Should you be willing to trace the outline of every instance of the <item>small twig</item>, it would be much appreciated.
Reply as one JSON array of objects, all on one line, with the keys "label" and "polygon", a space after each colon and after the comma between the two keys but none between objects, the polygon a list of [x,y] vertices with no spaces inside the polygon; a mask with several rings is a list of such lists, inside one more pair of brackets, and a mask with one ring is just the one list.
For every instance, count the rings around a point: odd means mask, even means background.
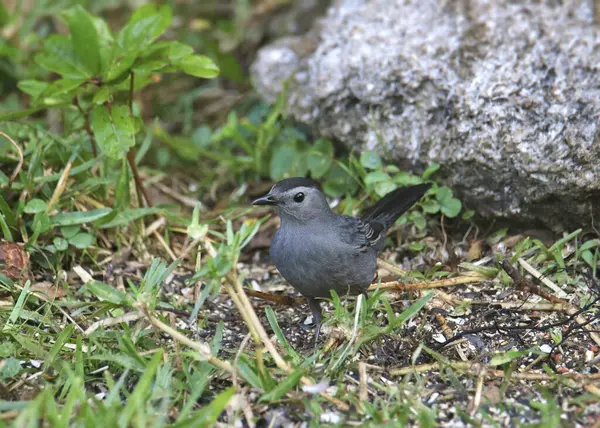
[{"label": "small twig", "polygon": [[409,273],[408,272],[389,262],[378,257],[377,262],[378,264],[385,269],[399,276],[405,276]]},{"label": "small twig", "polygon": [[67,185],[68,180],[69,176],[72,166],[72,160],[69,160],[58,182],[50,200],[47,206],[47,212],[51,212],[53,206],[57,202],[64,191]]},{"label": "small twig", "polygon": [[[361,405],[368,400],[368,382],[367,365],[363,362],[358,362],[359,380],[359,398]],[[361,410],[364,412],[364,409]]]},{"label": "small twig", "polygon": [[502,370],[492,369],[483,364],[477,363],[452,361],[448,364],[432,363],[413,366],[409,366],[390,370],[390,374],[396,376],[401,376],[413,373],[424,373],[434,370],[438,370],[442,367],[449,367],[456,370],[478,375],[485,369],[486,371],[485,376],[497,378],[511,378],[517,380],[550,381],[557,378],[566,378],[571,380],[588,382],[598,380],[600,380],[600,373],[585,374],[579,373],[550,374],[546,373],[518,372],[513,372],[508,374]]},{"label": "small twig", "polygon": [[[127,154],[127,159],[133,174],[137,192],[141,204],[142,202],[142,194],[147,206],[152,206],[153,204],[151,199],[144,186],[137,168],[135,158],[135,146],[132,146],[129,150]],[[131,72],[130,77],[129,100],[129,111],[131,119],[133,120],[133,104],[134,82],[134,74],[135,73]]]},{"label": "small twig", "polygon": [[84,119],[84,128],[90,138],[92,149],[92,153],[95,158],[98,154],[97,151],[97,146],[94,134],[91,125],[89,115],[89,111],[84,111],[79,102],[77,97],[73,97],[72,103],[78,108]]},{"label": "small twig", "polygon": [[521,258],[517,258],[520,265],[526,270],[535,278],[540,281],[549,288],[554,291],[556,295],[560,298],[566,298],[567,294],[549,279],[545,277],[525,260]]},{"label": "small twig", "polygon": [[487,370],[486,366],[482,368],[478,376],[475,394],[469,406],[469,412],[470,416],[474,416],[481,402],[482,393],[484,382],[485,377]]},{"label": "small twig", "polygon": [[169,255],[173,261],[177,260],[177,257],[162,236],[158,231],[154,231],[154,235],[157,239],[161,245]]},{"label": "small twig", "polygon": [[455,286],[463,284],[478,283],[484,278],[477,276],[463,276],[461,277],[451,278],[426,282],[420,282],[411,284],[398,281],[387,282],[379,284],[373,284],[367,289],[370,291],[381,289],[386,289],[396,291],[412,291]]},{"label": "small twig", "polygon": [[12,184],[18,175],[22,167],[24,162],[24,158],[22,150],[19,146],[10,136],[5,133],[0,131],[0,135],[6,138],[13,145],[17,152],[19,157],[19,161],[15,169],[9,179],[7,183],[3,188],[7,189],[11,189]]},{"label": "small twig", "polygon": [[88,336],[100,327],[103,326],[110,326],[118,324],[125,322],[126,323],[140,319],[144,316],[142,312],[138,311],[133,311],[117,317],[111,318],[106,318],[96,322],[92,324],[82,333],[86,336]]}]

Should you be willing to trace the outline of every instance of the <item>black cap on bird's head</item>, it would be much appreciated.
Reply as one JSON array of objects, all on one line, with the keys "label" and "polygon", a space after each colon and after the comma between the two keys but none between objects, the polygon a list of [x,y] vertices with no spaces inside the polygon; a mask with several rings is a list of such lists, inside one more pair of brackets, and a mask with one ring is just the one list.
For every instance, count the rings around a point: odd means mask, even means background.
[{"label": "black cap on bird's head", "polygon": [[284,193],[296,188],[315,188],[320,190],[320,186],[319,183],[309,178],[299,177],[292,177],[280,181],[275,184],[266,195],[252,202],[253,205],[276,205],[278,200],[277,196],[284,194]]},{"label": "black cap on bird's head", "polygon": [[253,205],[265,205],[274,206],[278,214],[283,218],[292,218],[300,221],[313,219],[313,218],[325,215],[330,215],[331,211],[325,197],[321,192],[319,183],[309,178],[297,177],[293,177],[282,180],[276,183],[267,194],[253,201]]}]

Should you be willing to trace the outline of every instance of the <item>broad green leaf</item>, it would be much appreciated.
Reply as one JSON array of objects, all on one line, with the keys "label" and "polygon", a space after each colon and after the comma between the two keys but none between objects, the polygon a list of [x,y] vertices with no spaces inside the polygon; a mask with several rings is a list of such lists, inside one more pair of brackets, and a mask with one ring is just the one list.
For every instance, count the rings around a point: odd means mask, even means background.
[{"label": "broad green leaf", "polygon": [[84,288],[101,300],[109,302],[115,304],[127,304],[129,301],[129,297],[123,292],[111,286],[101,282],[97,281],[93,281],[86,284]]},{"label": "broad green leaf", "polygon": [[139,8],[134,12],[126,26],[123,28],[117,37],[118,46],[129,52],[134,51],[141,52],[141,50],[148,46],[162,34],[168,27],[171,23],[172,16],[170,6],[164,5],[148,4]]},{"label": "broad green leaf", "polygon": [[73,90],[85,83],[87,79],[83,78],[64,78],[58,80],[54,82],[49,86],[46,89],[41,95],[43,97],[54,97],[62,95],[68,93]]},{"label": "broad green leaf", "polygon": [[294,164],[297,155],[297,151],[295,145],[290,144],[285,144],[274,149],[270,164],[271,179],[280,180],[289,176]]},{"label": "broad green leaf", "polygon": [[86,223],[93,222],[106,216],[111,213],[112,210],[109,208],[103,208],[101,209],[92,210],[85,212],[74,212],[57,214],[50,219],[53,225],[58,226],[69,226]]},{"label": "broad green leaf", "polygon": [[325,176],[325,181],[323,188],[326,193],[331,196],[337,197],[347,193],[353,193],[359,185],[355,180],[341,164],[336,162],[334,163]]},{"label": "broad green leaf", "polygon": [[195,50],[190,46],[177,41],[159,41],[147,48],[142,55],[143,59],[153,60],[167,62],[173,64],[182,59],[193,54]]},{"label": "broad green leaf", "polygon": [[422,178],[426,180],[438,170],[439,170],[440,166],[440,165],[434,162],[432,163],[431,163],[429,167],[423,172],[422,177]]},{"label": "broad green leaf", "polygon": [[382,162],[380,156],[376,152],[370,151],[366,151],[361,154],[360,159],[360,163],[364,168],[373,170],[378,169],[382,167]]},{"label": "broad green leaf", "polygon": [[28,201],[24,208],[24,212],[30,214],[36,214],[36,213],[45,211],[47,208],[47,203],[44,201],[40,199],[33,199],[29,201]]},{"label": "broad green leaf", "polygon": [[72,40],[66,36],[62,35],[52,35],[45,40],[43,50],[34,57],[37,64],[49,71],[58,73],[64,77],[73,78],[87,78],[91,77],[91,73],[87,69],[85,65],[81,61],[75,52]]},{"label": "broad green leaf", "polygon": [[22,80],[18,82],[17,86],[21,91],[26,93],[34,99],[38,98],[50,85],[46,82],[35,80]]},{"label": "broad green leaf", "polygon": [[392,182],[391,177],[386,173],[382,171],[375,171],[368,173],[365,177],[364,182],[366,185],[370,185],[383,182]]},{"label": "broad green leaf", "polygon": [[68,240],[69,244],[70,244],[79,249],[85,249],[92,245],[94,241],[94,236],[90,234],[86,233],[78,233],[78,234]]},{"label": "broad green leaf", "polygon": [[101,64],[100,47],[98,37],[92,16],[79,5],[77,5],[63,12],[63,14],[68,24],[75,53],[78,59],[85,67],[91,75],[98,75],[101,71]]},{"label": "broad green leaf", "polygon": [[59,237],[55,237],[53,240],[53,244],[57,251],[66,251],[68,248],[68,243],[66,239]]},{"label": "broad green leaf", "polygon": [[132,67],[138,55],[138,51],[127,52],[115,45],[112,50],[108,68],[105,70],[104,77],[105,81],[113,84],[127,78],[126,72]]},{"label": "broad green leaf", "polygon": [[134,136],[135,130],[134,122],[130,116],[127,105],[114,105],[110,112],[106,105],[96,105],[92,111],[91,116],[91,125],[95,136],[99,146],[108,157],[115,159],[121,159],[129,149],[135,145],[135,140]]},{"label": "broad green leaf", "polygon": [[10,356],[7,360],[3,361],[2,369],[1,367],[0,372],[0,380],[4,381],[9,378],[15,377],[21,370],[21,365],[20,361],[12,356]]},{"label": "broad green leaf", "polygon": [[421,205],[422,208],[424,212],[431,214],[434,214],[440,211],[440,206],[437,201],[430,199],[426,199]]},{"label": "broad green leaf", "polygon": [[154,207],[148,207],[146,208],[136,208],[130,209],[120,212],[108,223],[100,225],[100,228],[110,228],[114,227],[127,225],[132,222],[138,219],[148,215],[155,214],[162,212],[162,209]]},{"label": "broad green leaf", "polygon": [[376,192],[378,196],[382,197],[386,195],[392,191],[397,189],[398,187],[394,182],[390,181],[382,181],[384,182],[377,183],[375,186],[375,192]]},{"label": "broad green leaf", "polygon": [[333,145],[330,140],[322,138],[316,141],[310,149],[307,158],[307,163],[312,177],[317,179],[324,176],[331,166],[334,152]]},{"label": "broad green leaf", "polygon": [[111,97],[111,93],[110,86],[108,85],[104,85],[106,86],[103,86],[97,91],[92,100],[93,105],[94,104],[103,104],[108,101]]},{"label": "broad green leaf", "polygon": [[452,218],[457,216],[460,212],[462,205],[461,201],[455,198],[451,198],[446,200],[441,203],[441,209],[442,213],[448,217]]},{"label": "broad green leaf", "polygon": [[81,230],[79,226],[75,225],[76,226],[65,226],[60,228],[60,231],[65,238],[69,239],[73,237],[78,234]]},{"label": "broad green leaf", "polygon": [[443,202],[452,198],[453,196],[452,191],[449,187],[444,186],[437,189],[435,195],[436,199],[443,205]]},{"label": "broad green leaf", "polygon": [[185,73],[202,78],[213,78],[219,75],[219,69],[213,61],[208,57],[201,55],[190,55],[180,60],[177,64]]}]

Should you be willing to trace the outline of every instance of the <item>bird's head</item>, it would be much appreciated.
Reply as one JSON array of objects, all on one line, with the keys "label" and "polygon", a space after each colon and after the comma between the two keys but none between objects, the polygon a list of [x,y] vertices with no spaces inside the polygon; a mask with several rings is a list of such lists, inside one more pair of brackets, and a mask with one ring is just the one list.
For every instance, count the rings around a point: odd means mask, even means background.
[{"label": "bird's head", "polygon": [[266,195],[253,201],[253,205],[264,205],[273,206],[280,217],[282,221],[307,222],[332,215],[332,212],[324,195],[319,189],[319,184],[312,179],[297,177],[282,180],[274,185]]}]

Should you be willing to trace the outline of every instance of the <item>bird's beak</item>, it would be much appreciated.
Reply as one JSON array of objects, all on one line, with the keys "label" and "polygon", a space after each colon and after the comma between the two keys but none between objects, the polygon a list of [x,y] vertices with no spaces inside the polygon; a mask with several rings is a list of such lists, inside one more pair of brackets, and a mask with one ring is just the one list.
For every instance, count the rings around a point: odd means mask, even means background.
[{"label": "bird's beak", "polygon": [[252,205],[274,205],[278,204],[276,198],[270,193],[266,195],[257,199],[252,202]]}]

